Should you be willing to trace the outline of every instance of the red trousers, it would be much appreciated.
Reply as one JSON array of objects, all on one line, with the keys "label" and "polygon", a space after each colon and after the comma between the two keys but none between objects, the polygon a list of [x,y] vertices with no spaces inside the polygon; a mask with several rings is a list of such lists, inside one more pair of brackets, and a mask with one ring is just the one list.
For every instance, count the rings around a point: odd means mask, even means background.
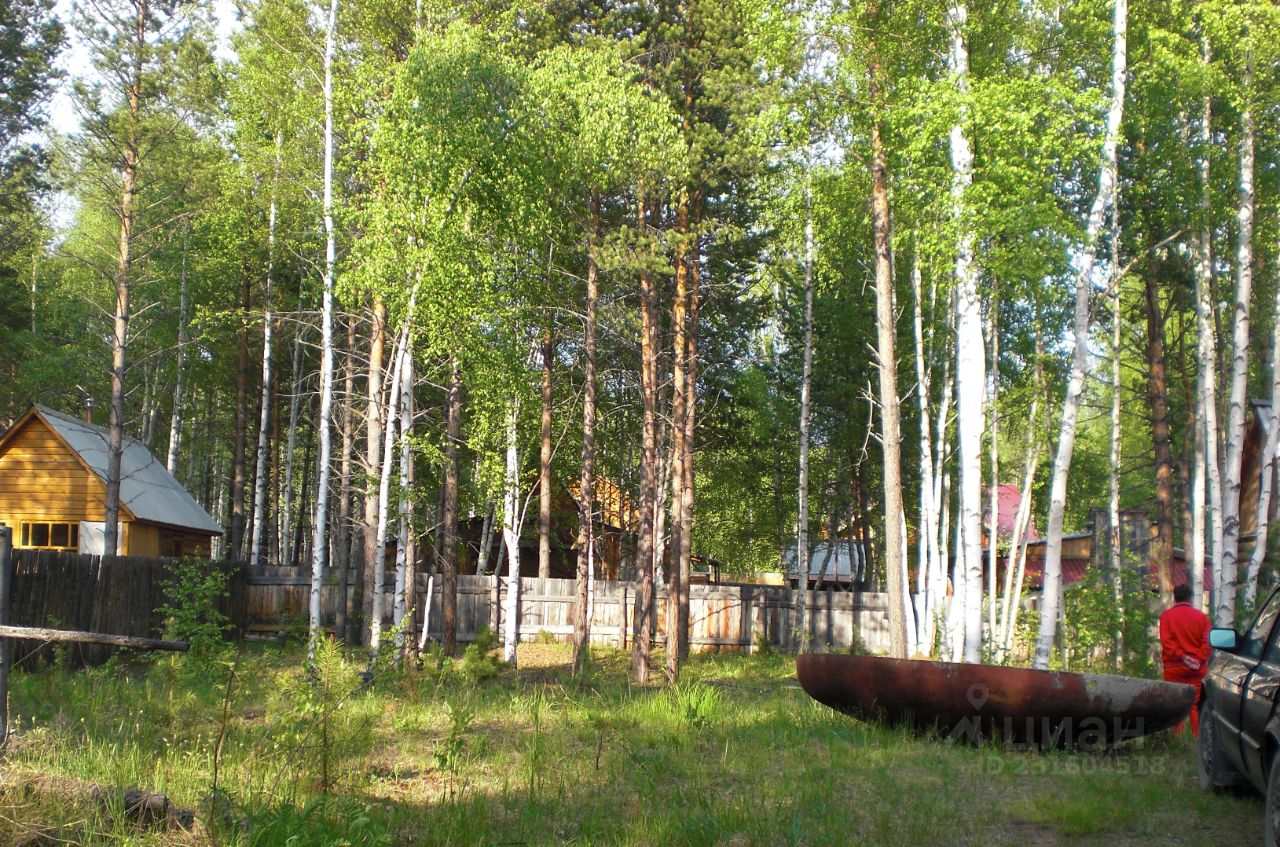
[{"label": "red trousers", "polygon": [[[1164,665],[1164,681],[1179,683],[1196,686],[1196,695],[1189,713],[1192,736],[1198,736],[1199,725],[1198,712],[1198,703],[1201,692],[1201,685],[1203,678],[1201,671],[1193,671],[1180,663]],[[1181,733],[1184,729],[1185,722],[1181,722],[1173,728],[1175,733]]]}]

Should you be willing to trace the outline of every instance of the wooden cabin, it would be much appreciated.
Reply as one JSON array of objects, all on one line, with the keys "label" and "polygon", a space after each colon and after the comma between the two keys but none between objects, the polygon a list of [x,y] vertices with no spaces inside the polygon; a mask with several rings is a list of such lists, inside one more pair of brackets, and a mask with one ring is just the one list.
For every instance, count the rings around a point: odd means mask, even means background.
[{"label": "wooden cabin", "polygon": [[[14,547],[103,554],[108,442],[108,430],[40,406],[34,406],[0,437],[0,522],[12,526]],[[122,456],[117,554],[140,556],[210,556],[212,536],[221,535],[221,529],[144,444],[126,437]]]}]

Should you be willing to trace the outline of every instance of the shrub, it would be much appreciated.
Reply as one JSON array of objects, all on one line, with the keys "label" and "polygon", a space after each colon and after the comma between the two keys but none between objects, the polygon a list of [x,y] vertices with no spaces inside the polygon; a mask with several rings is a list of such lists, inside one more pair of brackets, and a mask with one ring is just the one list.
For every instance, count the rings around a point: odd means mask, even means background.
[{"label": "shrub", "polygon": [[474,641],[466,647],[463,655],[461,672],[469,682],[478,683],[492,678],[500,673],[505,666],[505,662],[492,653],[499,644],[498,637],[485,625],[477,633]]},{"label": "shrub", "polygon": [[158,611],[166,618],[165,633],[172,639],[189,641],[192,655],[202,659],[210,657],[223,646],[226,634],[231,628],[228,617],[219,609],[219,604],[228,594],[230,574],[220,563],[192,558],[174,560],[170,575],[161,582],[166,602]]}]

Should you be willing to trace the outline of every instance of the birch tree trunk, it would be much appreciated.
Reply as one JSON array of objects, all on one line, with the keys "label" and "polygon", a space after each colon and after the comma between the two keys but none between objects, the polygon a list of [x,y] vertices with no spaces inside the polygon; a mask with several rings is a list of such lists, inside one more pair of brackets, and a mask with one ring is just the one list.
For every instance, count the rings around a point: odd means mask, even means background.
[{"label": "birch tree trunk", "polygon": [[[1218,453],[1217,366],[1218,354],[1216,340],[1211,239],[1210,166],[1209,154],[1212,148],[1211,99],[1204,97],[1199,130],[1201,150],[1198,163],[1200,182],[1199,208],[1201,220],[1194,239],[1198,371],[1197,376],[1198,415],[1202,428],[1199,448],[1203,453],[1204,467],[1203,486],[1207,488],[1208,502],[1208,555],[1212,565],[1213,584],[1210,589],[1216,593],[1220,584],[1224,541],[1223,514],[1223,489]],[[1211,58],[1207,40],[1202,42],[1202,57],[1205,64],[1209,64]],[[1203,586],[1200,594],[1194,594],[1193,601],[1197,608],[1204,608]]]},{"label": "birch tree trunk", "polygon": [[998,535],[1000,508],[999,457],[999,413],[998,409],[999,391],[999,314],[997,293],[993,286],[989,306],[989,337],[991,364],[990,371],[990,417],[989,450],[990,475],[988,541],[986,568],[987,588],[986,592],[987,624],[987,639],[994,640],[996,634],[998,599],[997,571],[998,555]]},{"label": "birch tree trunk", "polygon": [[406,653],[413,643],[413,638],[406,639],[403,629],[405,620],[408,615],[410,630],[412,623],[413,574],[414,557],[412,546],[412,495],[413,472],[411,440],[413,432],[413,365],[411,336],[406,325],[404,350],[402,354],[402,370],[400,391],[397,399],[400,419],[399,464],[399,490],[395,596],[393,602],[393,620],[397,630],[395,640],[400,653]]},{"label": "birch tree trunk", "polygon": [[983,567],[981,487],[982,439],[986,422],[984,404],[986,384],[981,302],[977,289],[977,269],[974,263],[974,235],[965,218],[965,194],[973,181],[973,158],[964,127],[968,118],[968,54],[964,30],[967,23],[967,5],[962,2],[953,2],[947,11],[950,33],[948,68],[955,81],[960,99],[959,121],[951,128],[949,141],[952,172],[952,217],[958,226],[954,272],[957,295],[957,410],[958,414],[960,519],[963,524],[964,545],[958,561],[965,572],[967,589],[964,601],[964,661],[980,662],[982,647],[982,595]]},{"label": "birch tree trunk", "polygon": [[518,418],[518,401],[513,398],[509,403],[506,418],[506,444],[503,522],[503,534],[508,556],[507,588],[503,615],[504,621],[503,650],[504,660],[514,666],[517,661],[517,648],[519,626],[520,564],[519,538],[522,519],[519,487]]},{"label": "birch tree trunk", "polygon": [[1259,573],[1267,551],[1269,526],[1269,516],[1278,447],[1280,447],[1280,285],[1277,286],[1273,315],[1273,336],[1270,365],[1272,381],[1271,390],[1271,404],[1268,414],[1267,438],[1260,458],[1261,478],[1254,545],[1250,556],[1243,596],[1243,604],[1246,609],[1252,608],[1257,595]]},{"label": "birch tree trunk", "polygon": [[381,415],[386,335],[386,306],[380,295],[374,292],[371,308],[368,372],[366,382],[365,445],[364,470],[366,480],[363,507],[363,562],[361,579],[357,580],[352,610],[359,610],[362,617],[362,633],[370,633],[373,597],[372,587],[377,569],[382,564],[376,560],[378,505],[377,479],[380,465],[384,424]]},{"label": "birch tree trunk", "polygon": [[579,536],[581,543],[578,554],[575,590],[574,623],[574,644],[571,673],[576,676],[581,670],[589,649],[591,629],[591,583],[594,565],[594,533],[595,491],[594,476],[596,409],[596,340],[599,288],[596,249],[599,215],[599,198],[593,191],[590,203],[590,219],[587,236],[587,270],[583,351],[584,374],[583,397],[583,446],[580,471]]},{"label": "birch tree trunk", "polygon": [[302,388],[302,342],[300,330],[295,333],[292,366],[292,383],[285,463],[284,493],[281,518],[279,524],[280,535],[281,563],[286,565],[293,562],[293,508],[295,501],[293,482],[296,446],[297,426],[299,417]]},{"label": "birch tree trunk", "polygon": [[552,373],[554,350],[552,320],[549,309],[544,319],[545,323],[541,349],[541,411],[539,497],[539,550],[538,573],[540,579],[550,578],[553,439],[552,434]]},{"label": "birch tree trunk", "polygon": [[251,304],[251,290],[250,279],[246,274],[241,284],[236,377],[236,396],[234,411],[231,481],[231,510],[227,537],[228,543],[223,555],[228,559],[239,559],[243,556],[246,526],[245,505],[247,441],[248,437],[249,375],[250,368],[248,323]]},{"label": "birch tree trunk", "polygon": [[[1111,415],[1109,474],[1108,547],[1114,605],[1117,610],[1123,609],[1123,583],[1120,541],[1119,482],[1121,455],[1121,359],[1122,325],[1119,266],[1119,216],[1113,212],[1111,231],[1112,300]],[[1113,669],[1117,670],[1123,647],[1122,627],[1113,634],[1112,657]]]},{"label": "birch tree trunk", "polygon": [[395,459],[396,422],[403,374],[408,332],[408,321],[398,335],[393,351],[391,384],[387,399],[384,418],[385,424],[382,441],[383,452],[378,481],[377,516],[374,557],[375,564],[372,591],[372,605],[370,619],[370,651],[375,658],[381,645],[382,621],[384,610],[385,572],[384,566],[390,495],[390,480]]},{"label": "birch tree trunk", "polygon": [[[440,553],[442,577],[442,646],[446,655],[452,656],[456,651],[457,617],[457,555],[459,452],[461,432],[461,366],[455,358],[451,363],[451,371],[446,400],[445,472],[442,514],[443,549]],[[493,523],[493,511],[491,505],[486,520],[481,559],[486,571]]]},{"label": "birch tree trunk", "polygon": [[187,248],[190,224],[188,220],[184,225],[180,277],[180,298],[178,322],[177,348],[175,352],[175,380],[166,465],[168,472],[176,477],[177,473],[177,463],[182,447],[182,437],[186,347],[188,346],[188,325],[190,308],[187,269]]},{"label": "birch tree trunk", "polygon": [[810,562],[808,529],[809,511],[810,404],[813,358],[813,264],[814,260],[813,219],[811,189],[806,181],[806,207],[804,265],[804,338],[799,430],[798,503],[797,534],[797,596],[796,603],[797,653],[804,653],[809,651],[809,628],[806,619]]},{"label": "birch tree trunk", "polygon": [[1117,154],[1125,95],[1127,64],[1127,0],[1114,0],[1111,94],[1098,188],[1086,224],[1085,243],[1077,263],[1076,294],[1073,331],[1074,341],[1051,484],[1040,622],[1033,667],[1047,669],[1057,630],[1062,587],[1061,566],[1066,490],[1074,445],[1080,401],[1088,366],[1088,335],[1090,328],[1090,294],[1099,238],[1107,211],[1111,207],[1117,169]]},{"label": "birch tree trunk", "polygon": [[930,374],[931,369],[924,341],[921,272],[918,252],[914,252],[911,274],[913,305],[917,404],[920,421],[919,437],[920,506],[917,583],[916,592],[920,599],[920,606],[917,610],[917,639],[923,653],[931,653],[934,641],[935,629],[932,584],[935,578],[935,571],[940,565],[937,554],[938,515],[935,505],[933,456],[931,446],[930,401],[931,397]]},{"label": "birch tree trunk", "polygon": [[333,161],[334,157],[333,122],[333,65],[336,37],[338,0],[330,0],[326,31],[324,62],[324,180],[323,203],[326,246],[322,302],[322,330],[319,413],[316,423],[319,436],[315,517],[313,524],[311,587],[309,610],[309,639],[308,658],[313,660],[315,648],[321,632],[321,591],[327,543],[330,463],[330,420],[332,411],[333,377],[333,340],[332,336],[334,279],[336,260],[336,244],[333,216]]},{"label": "birch tree trunk", "polygon": [[[1026,447],[1019,506],[1017,511],[1006,564],[1001,620],[997,642],[1000,649],[999,656],[1002,660],[1007,659],[1011,651],[1017,612],[1020,603],[1025,573],[1025,543],[1030,522],[1032,499],[1032,489],[1043,443],[1036,424],[1040,400],[1039,379],[1034,393],[1028,421],[1032,422],[1028,429],[1028,443]],[[1042,370],[1037,360],[1037,374]]]},{"label": "birch tree trunk", "polygon": [[271,197],[268,218],[268,260],[265,284],[261,405],[257,444],[252,530],[249,562],[255,568],[261,564],[263,539],[267,521],[266,507],[269,434],[271,421],[273,325],[272,303],[277,213],[277,199],[281,158],[282,136],[278,130],[275,135],[275,157]]},{"label": "birch tree trunk", "polygon": [[1237,224],[1236,289],[1233,316],[1233,354],[1231,363],[1223,497],[1223,524],[1222,572],[1217,593],[1216,625],[1220,627],[1234,626],[1237,597],[1241,481],[1245,428],[1245,410],[1248,369],[1250,309],[1252,286],[1254,199],[1254,127],[1252,107],[1252,58],[1250,54],[1246,59],[1242,86],[1246,102],[1242,107],[1239,149],[1239,183],[1237,195]]}]

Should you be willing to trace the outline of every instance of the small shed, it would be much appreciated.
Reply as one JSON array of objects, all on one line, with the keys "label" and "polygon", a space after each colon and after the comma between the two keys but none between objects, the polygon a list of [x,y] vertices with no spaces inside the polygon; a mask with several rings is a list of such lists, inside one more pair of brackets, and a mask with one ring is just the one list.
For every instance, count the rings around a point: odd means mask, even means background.
[{"label": "small shed", "polygon": [[[0,521],[12,527],[15,547],[103,554],[108,445],[108,430],[40,406],[34,406],[0,437]],[[116,553],[123,555],[160,556],[210,555],[212,537],[223,531],[143,443],[125,437],[121,468],[119,529]]]}]

